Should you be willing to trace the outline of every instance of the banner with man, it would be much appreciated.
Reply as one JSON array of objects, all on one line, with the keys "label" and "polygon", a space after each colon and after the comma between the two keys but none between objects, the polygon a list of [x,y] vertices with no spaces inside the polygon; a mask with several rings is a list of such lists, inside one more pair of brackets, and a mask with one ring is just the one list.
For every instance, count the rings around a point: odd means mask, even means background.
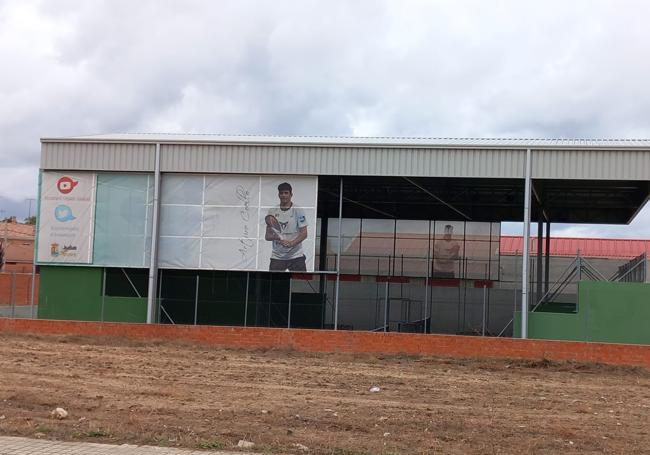
[{"label": "banner with man", "polygon": [[258,265],[258,270],[307,272],[314,270],[316,218],[317,177],[285,176],[263,176],[261,183],[261,220]]},{"label": "banner with man", "polygon": [[318,179],[312,176],[211,174],[207,175],[165,174],[162,180],[159,263],[160,267],[250,271],[314,271],[316,207]]}]

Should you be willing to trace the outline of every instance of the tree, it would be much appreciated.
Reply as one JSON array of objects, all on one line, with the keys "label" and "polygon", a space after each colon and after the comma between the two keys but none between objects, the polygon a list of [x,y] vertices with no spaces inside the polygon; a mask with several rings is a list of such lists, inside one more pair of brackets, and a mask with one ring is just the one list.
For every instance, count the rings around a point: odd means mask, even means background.
[{"label": "tree", "polygon": [[24,219],[24,223],[30,225],[35,225],[36,223],[36,216],[34,215],[31,216]]}]

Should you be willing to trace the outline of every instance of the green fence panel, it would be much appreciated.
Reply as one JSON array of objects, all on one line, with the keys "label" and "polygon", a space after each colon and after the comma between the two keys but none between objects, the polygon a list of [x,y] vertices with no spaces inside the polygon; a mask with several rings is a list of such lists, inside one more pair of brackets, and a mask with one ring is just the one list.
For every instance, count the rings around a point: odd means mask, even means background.
[{"label": "green fence panel", "polygon": [[45,319],[99,321],[101,316],[102,269],[89,267],[55,266],[40,266],[40,282],[38,318]]},{"label": "green fence panel", "polygon": [[[647,326],[650,319],[650,284],[642,283],[621,283],[584,281],[579,283],[578,298],[578,310],[575,314],[544,312],[529,313],[528,338],[643,344],[650,344],[650,331]],[[514,319],[514,337],[521,337],[521,313],[516,311]]]}]

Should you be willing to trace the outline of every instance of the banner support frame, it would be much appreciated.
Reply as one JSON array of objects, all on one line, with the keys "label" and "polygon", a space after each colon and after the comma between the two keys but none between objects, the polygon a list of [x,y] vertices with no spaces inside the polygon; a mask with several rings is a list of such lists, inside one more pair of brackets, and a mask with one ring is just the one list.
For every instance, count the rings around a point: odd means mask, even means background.
[{"label": "banner support frame", "polygon": [[155,308],[154,303],[157,297],[158,266],[157,262],[158,256],[158,231],[159,211],[160,179],[161,175],[160,168],[160,143],[156,143],[155,148],[154,183],[154,189],[152,213],[152,222],[151,245],[148,286],[146,323],[150,324],[154,323],[155,316],[154,311]]}]

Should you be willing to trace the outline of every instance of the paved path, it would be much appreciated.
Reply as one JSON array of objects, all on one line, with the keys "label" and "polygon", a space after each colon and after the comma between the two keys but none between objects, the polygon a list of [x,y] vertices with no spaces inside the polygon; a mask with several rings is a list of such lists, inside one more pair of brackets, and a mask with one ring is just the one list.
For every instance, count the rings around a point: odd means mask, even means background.
[{"label": "paved path", "polygon": [[0,455],[125,455],[254,455],[241,452],[209,451],[199,451],[164,447],[138,446],[126,444],[120,445],[74,442],[65,442],[14,437],[0,437]]}]

